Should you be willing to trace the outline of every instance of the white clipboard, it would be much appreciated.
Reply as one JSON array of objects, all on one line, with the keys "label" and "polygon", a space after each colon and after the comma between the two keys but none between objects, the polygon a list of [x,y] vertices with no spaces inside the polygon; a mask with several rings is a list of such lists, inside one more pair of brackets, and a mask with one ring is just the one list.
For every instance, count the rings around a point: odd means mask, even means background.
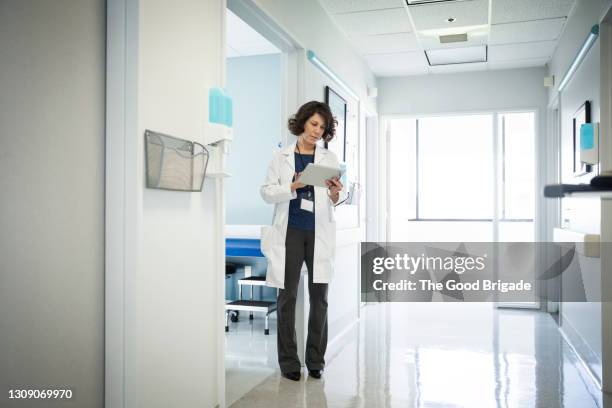
[{"label": "white clipboard", "polygon": [[308,185],[318,186],[323,187],[327,187],[325,181],[336,177],[340,178],[342,174],[341,169],[322,165],[318,164],[309,163],[299,177],[298,182]]}]

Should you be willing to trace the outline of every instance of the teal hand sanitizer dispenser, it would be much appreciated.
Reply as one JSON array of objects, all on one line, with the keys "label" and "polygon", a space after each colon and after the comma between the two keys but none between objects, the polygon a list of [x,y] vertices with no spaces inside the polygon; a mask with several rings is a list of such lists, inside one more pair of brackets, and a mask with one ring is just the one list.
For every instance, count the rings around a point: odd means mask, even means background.
[{"label": "teal hand sanitizer dispenser", "polygon": [[209,88],[209,122],[224,125],[231,128],[233,124],[232,104],[232,100],[222,88]]},{"label": "teal hand sanitizer dispenser", "polygon": [[233,106],[231,97],[227,94],[223,88],[214,87],[209,89],[208,98],[208,121],[205,127],[205,141],[207,148],[211,153],[211,158],[207,174],[213,177],[226,177],[230,175],[225,170],[225,157],[229,152],[229,143],[233,138],[232,126],[233,124]]}]

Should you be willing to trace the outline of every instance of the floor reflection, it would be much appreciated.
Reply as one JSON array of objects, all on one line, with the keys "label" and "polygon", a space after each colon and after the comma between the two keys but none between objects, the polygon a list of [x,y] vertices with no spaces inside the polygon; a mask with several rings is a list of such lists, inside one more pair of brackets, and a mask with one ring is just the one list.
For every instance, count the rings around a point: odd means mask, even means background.
[{"label": "floor reflection", "polygon": [[560,407],[583,408],[612,406],[600,394],[589,390],[572,354],[560,335],[553,320],[547,314],[532,311],[496,310],[489,304],[415,304],[394,303],[364,307],[362,320],[342,339],[341,351],[329,361],[322,381],[305,377],[299,382],[292,382],[281,377],[276,367],[275,335],[263,336],[256,322],[245,321],[227,336],[227,374],[228,403],[233,407],[365,407],[468,407],[473,408],[542,407],[551,408]]}]

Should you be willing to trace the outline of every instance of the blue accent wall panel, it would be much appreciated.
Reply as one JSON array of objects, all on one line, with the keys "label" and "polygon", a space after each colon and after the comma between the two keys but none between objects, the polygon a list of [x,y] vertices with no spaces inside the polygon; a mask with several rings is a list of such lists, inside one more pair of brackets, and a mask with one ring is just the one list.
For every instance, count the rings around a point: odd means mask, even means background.
[{"label": "blue accent wall panel", "polygon": [[258,56],[230,58],[227,61],[227,72],[226,91],[233,101],[233,110],[234,138],[227,161],[227,170],[232,176],[226,183],[226,224],[270,224],[274,206],[264,203],[258,191],[264,180],[268,164],[286,128],[281,128],[281,54],[271,54]]}]

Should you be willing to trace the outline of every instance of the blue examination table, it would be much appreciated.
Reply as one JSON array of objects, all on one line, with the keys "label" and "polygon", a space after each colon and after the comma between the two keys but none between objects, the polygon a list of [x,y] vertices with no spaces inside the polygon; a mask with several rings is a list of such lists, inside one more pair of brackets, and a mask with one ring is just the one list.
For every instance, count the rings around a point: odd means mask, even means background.
[{"label": "blue examination table", "polygon": [[[264,334],[269,335],[269,315],[275,311],[277,307],[276,302],[259,300],[253,300],[253,286],[265,286],[265,276],[247,276],[238,280],[239,294],[238,300],[228,302],[225,307],[226,311],[226,320],[225,331],[229,332],[229,326],[230,316],[232,311],[248,311],[250,320],[253,318],[253,312],[258,312],[265,313],[265,325]],[[235,260],[240,263],[246,265],[250,268],[254,264],[259,264],[266,259],[261,251],[259,239],[239,238],[226,238],[226,258],[229,262]],[[251,295],[250,300],[242,300],[242,289],[245,284],[251,287]],[[238,321],[237,314],[231,321]]]}]

